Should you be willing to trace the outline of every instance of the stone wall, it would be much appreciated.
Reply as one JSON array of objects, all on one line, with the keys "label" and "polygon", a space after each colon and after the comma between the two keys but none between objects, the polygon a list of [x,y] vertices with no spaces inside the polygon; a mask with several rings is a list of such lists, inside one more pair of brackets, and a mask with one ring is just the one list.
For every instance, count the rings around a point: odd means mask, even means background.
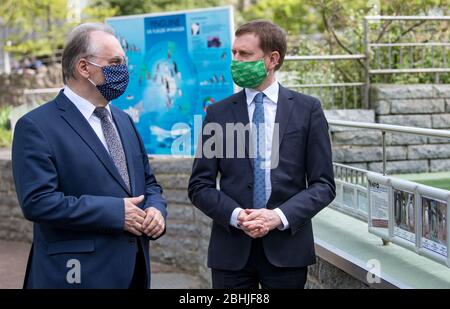
[{"label": "stone wall", "polygon": [[25,69],[22,73],[0,74],[0,107],[10,105],[15,107],[24,103],[23,96],[23,90],[26,89],[49,88],[57,88],[62,87],[63,83],[62,81],[61,66],[60,64],[54,64],[50,66],[42,66],[39,70]]},{"label": "stone wall", "polygon": [[366,289],[370,288],[368,285],[362,282],[355,278],[333,265],[318,256],[316,258],[316,264],[309,267],[308,272],[308,276],[307,283],[305,288],[310,289]]},{"label": "stone wall", "polygon": [[9,240],[15,240],[25,242],[31,242],[32,238],[32,225],[29,221],[25,220],[18,204],[12,173],[12,166],[10,158],[10,151],[0,151],[0,239]]},{"label": "stone wall", "polygon": [[[331,111],[326,115],[330,119],[342,119],[356,121],[363,121],[397,125],[438,129],[450,129],[450,85],[373,85],[371,91],[371,104],[374,110],[368,111],[354,111],[349,114],[350,111],[341,112]],[[436,138],[397,133],[386,133],[387,149],[387,173],[414,173],[450,171],[450,139]],[[381,172],[382,164],[381,132],[373,130],[346,129],[337,127],[332,129],[333,151],[333,158],[335,162],[339,162],[374,171]],[[373,120],[363,116],[368,113],[373,113]]]}]

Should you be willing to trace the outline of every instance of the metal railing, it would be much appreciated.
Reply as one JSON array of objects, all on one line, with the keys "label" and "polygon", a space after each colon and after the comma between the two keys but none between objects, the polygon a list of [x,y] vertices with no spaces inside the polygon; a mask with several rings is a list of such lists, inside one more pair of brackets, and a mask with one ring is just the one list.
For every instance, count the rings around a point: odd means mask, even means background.
[{"label": "metal railing", "polygon": [[[297,84],[285,85],[289,88],[301,91],[307,94],[315,96],[319,98],[323,101],[325,97],[329,97],[330,102],[321,102],[326,106],[334,108],[338,105],[345,110],[348,107],[359,108],[363,98],[365,83],[361,81],[359,82],[324,83],[314,84]],[[306,56],[286,56],[285,61],[289,62],[298,61],[345,61],[352,60],[352,61],[365,59],[365,54],[358,54],[356,55],[328,55]],[[347,94],[351,94],[352,99],[350,103]],[[341,99],[341,104],[337,104],[338,98],[339,96]]]},{"label": "metal railing", "polygon": [[[424,249],[421,223],[417,223],[419,228],[414,231],[413,240],[405,241],[402,237],[400,232],[395,232],[394,217],[397,218],[393,204],[393,197],[388,195],[385,201],[387,201],[388,222],[383,231],[376,230],[373,225],[373,219],[379,217],[379,211],[373,218],[373,203],[378,203],[383,206],[384,201],[376,202],[377,198],[374,198],[370,191],[373,186],[373,177],[378,177],[373,173],[369,175],[369,171],[337,163],[333,163],[336,187],[336,197],[329,207],[368,223],[369,231],[382,239],[384,244],[391,242],[395,243],[407,249],[430,258],[450,267],[450,261],[448,255],[440,256],[434,255],[435,249],[428,252]],[[334,120],[328,120],[329,126],[340,126],[344,127],[380,131],[382,135],[383,158],[383,175],[386,175],[386,143],[385,136],[386,132],[409,134],[416,135],[439,138],[446,138],[450,140],[450,130],[440,130],[373,123],[369,123]],[[395,177],[382,177],[389,180],[393,187],[387,189],[386,194],[391,194],[400,188],[399,192],[411,194],[416,198],[416,194],[420,197],[423,192],[427,192],[425,196],[429,194],[439,196],[438,200],[442,199],[445,200],[444,204],[448,205],[450,191],[444,190],[422,185],[419,188],[417,183],[401,180]],[[414,211],[418,217],[416,222],[422,222],[422,210]],[[449,241],[445,239],[446,244],[445,249],[448,254],[448,247]],[[372,177],[370,185],[368,178]],[[446,214],[450,214],[446,208]],[[409,192],[414,187],[414,191]],[[374,187],[378,188],[379,184]],[[449,227],[446,232],[450,231]]]},{"label": "metal railing", "polygon": [[[364,26],[365,72],[365,82],[364,105],[369,107],[369,91],[372,76],[391,74],[406,74],[435,73],[435,83],[439,83],[439,74],[446,73],[450,73],[450,69],[447,65],[447,55],[450,51],[450,42],[391,42],[391,36],[388,35],[389,42],[384,43],[372,42],[371,37],[370,22],[387,21],[388,25],[395,21],[400,22],[406,22],[415,21],[419,22],[410,27],[409,30],[431,21],[438,22],[450,22],[450,16],[365,16],[363,28]],[[437,66],[435,55],[435,48],[442,48],[442,66]],[[426,49],[431,49],[431,68],[424,64]],[[418,62],[414,62],[414,50],[421,47],[422,53]],[[387,48],[387,60],[383,65],[381,59],[381,50]],[[405,63],[405,58],[409,58],[409,68],[400,67]],[[398,57],[398,60],[394,66],[393,56]],[[376,62],[376,65],[372,65],[373,58]],[[383,31],[387,31],[386,27]]]},{"label": "metal railing", "polygon": [[49,101],[54,98],[54,96],[62,89],[60,88],[41,88],[37,89],[24,89],[23,94],[23,103],[26,104],[36,106],[48,101]]},{"label": "metal railing", "polygon": [[[364,221],[367,221],[367,198],[368,194],[367,179],[367,170],[361,169],[346,165],[337,163],[333,163],[335,177],[337,196],[333,202],[332,207],[346,214]],[[401,133],[431,137],[446,138],[450,139],[450,130],[441,130],[422,128],[402,126],[374,123],[359,122],[335,120],[328,120],[329,126],[337,126],[370,130],[379,130],[382,136],[382,159],[383,163],[382,172],[386,176],[386,166],[387,162],[386,155],[386,132]]]},{"label": "metal railing", "polygon": [[383,175],[386,175],[386,132],[391,132],[402,133],[425,136],[429,137],[450,138],[450,130],[439,130],[433,129],[412,127],[393,125],[374,123],[355,122],[351,121],[333,120],[328,120],[329,125],[348,127],[363,129],[380,130],[382,137],[382,157],[383,165],[382,169]]},{"label": "metal railing", "polygon": [[[406,22],[417,21],[418,23],[410,27],[405,36],[423,24],[430,22],[450,22],[450,16],[365,16],[364,21],[364,54],[340,55],[319,55],[297,56],[286,56],[285,61],[290,62],[335,61],[356,61],[363,62],[361,75],[364,80],[356,80],[351,82],[337,83],[291,84],[286,86],[318,97],[323,101],[328,98],[326,102],[322,102],[324,106],[334,108],[338,106],[345,108],[349,107],[356,108],[360,107],[369,108],[369,92],[371,80],[374,76],[380,76],[396,74],[434,74],[435,78],[434,82],[439,83],[440,74],[450,73],[450,68],[447,63],[450,51],[450,42],[418,42],[416,37],[415,42],[391,42],[390,37],[388,42],[379,42],[380,34],[376,40],[370,39],[373,33],[370,28],[370,22],[388,21],[386,27],[377,27],[382,31],[386,33],[393,22]],[[424,61],[427,48],[430,52],[431,62],[428,66]],[[348,104],[348,95],[353,98],[352,104]],[[415,49],[422,49],[422,53],[418,55]],[[339,97],[342,102],[335,103]],[[439,53],[442,59],[436,59]],[[439,48],[440,53],[436,52]],[[419,60],[415,60],[418,56]]]},{"label": "metal railing", "polygon": [[362,169],[357,168],[337,163],[333,163],[334,175],[336,186],[336,199],[332,202],[331,207],[360,220],[368,222],[368,204],[367,181],[367,171]]}]

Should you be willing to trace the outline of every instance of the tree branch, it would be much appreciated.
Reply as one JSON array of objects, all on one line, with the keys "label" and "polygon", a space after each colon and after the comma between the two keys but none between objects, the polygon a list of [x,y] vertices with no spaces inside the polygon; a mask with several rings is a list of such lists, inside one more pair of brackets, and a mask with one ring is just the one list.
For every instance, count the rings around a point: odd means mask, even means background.
[{"label": "tree branch", "polygon": [[397,39],[392,43],[397,43],[402,37],[413,30],[426,22],[426,20],[422,20],[408,28],[408,29],[401,33],[399,37],[397,37]]},{"label": "tree branch", "polygon": [[384,23],[383,27],[378,36],[375,42],[378,43],[379,43],[379,42],[387,30],[387,29],[392,22],[392,20],[386,20]]},{"label": "tree branch", "polygon": [[[326,29],[333,37],[337,44],[349,54],[352,55],[355,53],[353,52],[341,42],[330,23],[329,22],[327,17],[326,16],[325,10],[322,10],[322,18]],[[363,68],[364,66],[364,65],[359,58],[357,61]]]}]

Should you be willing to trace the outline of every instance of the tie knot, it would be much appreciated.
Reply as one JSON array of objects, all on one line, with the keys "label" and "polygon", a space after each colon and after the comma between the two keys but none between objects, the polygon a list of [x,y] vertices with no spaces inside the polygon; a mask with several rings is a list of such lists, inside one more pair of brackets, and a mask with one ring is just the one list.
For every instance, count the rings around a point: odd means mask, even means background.
[{"label": "tie knot", "polygon": [[262,104],[263,102],[264,94],[261,92],[260,92],[257,94],[256,95],[254,99],[255,104]]},{"label": "tie knot", "polygon": [[108,114],[109,114],[107,109],[104,107],[97,107],[94,111],[94,115],[98,117],[99,119],[104,120],[109,120]]}]

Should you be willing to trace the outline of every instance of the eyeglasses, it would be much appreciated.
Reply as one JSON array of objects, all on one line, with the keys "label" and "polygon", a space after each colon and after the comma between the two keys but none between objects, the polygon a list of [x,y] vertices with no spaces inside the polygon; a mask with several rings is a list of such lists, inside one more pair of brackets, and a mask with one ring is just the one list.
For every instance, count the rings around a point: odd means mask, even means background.
[{"label": "eyeglasses", "polygon": [[118,56],[111,58],[102,57],[97,55],[89,55],[86,57],[92,57],[107,60],[110,65],[127,65],[128,63],[128,58],[125,56],[122,57]]}]

